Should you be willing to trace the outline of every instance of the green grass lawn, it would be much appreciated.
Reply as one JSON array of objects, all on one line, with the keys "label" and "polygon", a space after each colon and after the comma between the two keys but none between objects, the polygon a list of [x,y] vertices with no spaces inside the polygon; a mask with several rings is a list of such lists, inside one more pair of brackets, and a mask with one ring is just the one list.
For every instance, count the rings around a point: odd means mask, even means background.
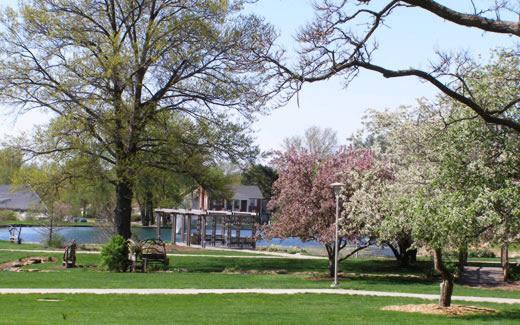
[{"label": "green grass lawn", "polygon": [[[425,301],[413,299],[324,295],[288,295],[280,296],[249,294],[229,295],[161,296],[112,295],[110,296],[82,295],[0,295],[0,312],[3,324],[57,324],[61,323],[96,324],[186,323],[193,324],[235,323],[256,324],[328,324],[332,323],[355,324],[488,324],[512,324],[520,322],[520,310],[517,306],[484,304],[470,304],[473,305],[497,309],[499,312],[493,315],[456,317],[422,315],[381,310],[383,306],[403,304],[425,303]],[[61,300],[59,301],[37,301],[43,298]]]},{"label": "green grass lawn", "polygon": [[[280,296],[251,294],[230,295],[165,296],[109,295],[0,295],[0,323],[77,323],[136,324],[145,322],[154,323],[247,323],[300,324],[304,323],[407,324],[447,324],[458,323],[477,324],[481,323],[512,324],[520,322],[520,305],[470,304],[498,309],[499,313],[494,315],[455,317],[421,315],[380,310],[383,306],[399,304],[424,303],[436,303],[432,301],[402,298],[320,295],[313,294]],[[0,272],[0,287],[9,288],[244,288],[329,288],[331,280],[326,276],[327,260],[303,260],[272,258],[237,258],[194,256],[171,256],[168,272],[132,273],[109,273],[99,268],[100,256],[91,254],[78,254],[78,267],[73,269],[61,268],[61,252],[42,254],[21,251],[17,252],[0,251],[0,263],[34,255],[57,257],[57,262],[31,265],[24,269],[39,269],[41,272]],[[392,259],[359,258],[346,260],[340,265],[345,277],[341,279],[341,288],[398,292],[439,294],[439,280],[430,276],[431,264],[428,260],[421,260],[414,267],[404,268]],[[520,292],[462,287],[457,285],[453,295],[463,295],[520,298]],[[41,298],[58,298],[59,302],[37,301]],[[213,251],[222,254],[235,255],[235,252]],[[29,249],[37,248],[30,245],[20,245]],[[180,249],[178,253],[185,253],[191,250]],[[4,243],[0,243],[0,248],[9,247]]]},{"label": "green grass lawn", "polygon": [[[24,252],[0,252],[0,261],[10,261],[33,255],[54,256],[58,262],[52,263],[29,265],[25,269],[39,269],[47,272],[0,272],[0,287],[37,288],[328,288],[331,280],[326,275],[327,261],[321,260],[268,259],[189,256],[171,256],[169,272],[133,273],[108,273],[99,268],[100,255],[80,254],[77,262],[80,267],[73,269],[65,269],[61,267],[61,253],[39,254]],[[439,280],[424,273],[431,268],[429,261],[421,261],[414,268],[402,268],[392,259],[351,259],[340,264],[346,278],[341,279],[341,287],[350,289],[439,294]],[[466,287],[456,285],[454,295],[463,295],[520,298],[520,292]]]},{"label": "green grass lawn", "polygon": [[28,244],[24,243],[19,245],[8,241],[1,241],[0,239],[0,249],[42,249],[42,245],[38,244]]}]

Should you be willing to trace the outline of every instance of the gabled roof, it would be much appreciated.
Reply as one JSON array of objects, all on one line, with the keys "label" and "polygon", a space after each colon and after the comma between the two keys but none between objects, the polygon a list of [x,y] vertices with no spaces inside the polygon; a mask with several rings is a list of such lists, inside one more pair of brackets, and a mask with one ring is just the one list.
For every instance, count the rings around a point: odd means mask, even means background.
[{"label": "gabled roof", "polygon": [[256,185],[232,185],[231,189],[233,193],[233,200],[259,199],[263,199],[263,196],[261,192],[259,187]]},{"label": "gabled roof", "polygon": [[41,200],[37,194],[24,187],[16,187],[9,185],[0,185],[0,209],[13,210],[24,211],[41,208]]}]

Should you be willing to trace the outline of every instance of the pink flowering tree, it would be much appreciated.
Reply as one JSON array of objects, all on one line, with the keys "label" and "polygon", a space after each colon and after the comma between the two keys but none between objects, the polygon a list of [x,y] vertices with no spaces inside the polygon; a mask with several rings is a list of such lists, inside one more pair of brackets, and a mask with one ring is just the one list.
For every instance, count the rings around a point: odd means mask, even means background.
[{"label": "pink flowering tree", "polygon": [[[324,245],[328,254],[330,275],[334,275],[335,215],[335,197],[329,184],[342,180],[345,171],[354,169],[361,171],[369,169],[373,162],[372,152],[364,150],[341,149],[335,153],[326,157],[321,157],[306,150],[293,148],[283,153],[279,153],[274,160],[274,164],[279,174],[279,178],[273,185],[273,196],[269,203],[269,207],[273,212],[273,222],[266,230],[267,237],[277,237],[281,238],[298,237],[304,241],[316,240]],[[338,242],[338,250],[345,248],[349,239],[358,238],[355,231],[349,230],[349,238],[343,236]],[[342,257],[341,260],[347,258],[359,250],[368,246],[368,244],[359,247]]]}]

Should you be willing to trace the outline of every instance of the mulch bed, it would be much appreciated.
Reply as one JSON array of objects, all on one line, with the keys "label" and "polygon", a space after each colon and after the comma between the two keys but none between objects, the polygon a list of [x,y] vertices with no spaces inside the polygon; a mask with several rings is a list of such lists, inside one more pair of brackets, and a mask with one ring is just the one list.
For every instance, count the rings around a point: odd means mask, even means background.
[{"label": "mulch bed", "polygon": [[19,260],[13,261],[8,262],[0,264],[0,271],[7,271],[18,272],[22,271],[22,268],[27,265],[38,264],[43,263],[56,262],[56,258],[54,257],[48,257],[37,256],[33,257],[27,257]]},{"label": "mulch bed", "polygon": [[389,311],[395,311],[413,313],[417,313],[435,315],[458,316],[473,315],[477,315],[492,314],[498,312],[494,309],[478,307],[458,305],[452,305],[449,307],[441,307],[436,304],[414,304],[410,305],[403,305],[387,306],[382,308],[382,310]]}]

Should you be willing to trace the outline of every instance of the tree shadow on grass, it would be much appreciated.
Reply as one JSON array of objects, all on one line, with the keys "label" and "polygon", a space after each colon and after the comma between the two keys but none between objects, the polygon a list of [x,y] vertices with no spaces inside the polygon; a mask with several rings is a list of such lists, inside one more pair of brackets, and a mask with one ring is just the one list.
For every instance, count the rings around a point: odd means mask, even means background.
[{"label": "tree shadow on grass", "polygon": [[505,309],[493,314],[477,315],[471,315],[461,316],[457,317],[457,320],[479,321],[484,322],[489,322],[506,321],[516,323],[520,323],[520,307],[508,307]]},{"label": "tree shadow on grass", "polygon": [[253,271],[267,272],[271,271],[276,272],[281,271],[289,273],[304,272],[324,272],[327,268],[327,262],[322,260],[299,260],[277,259],[244,259],[216,258],[212,258],[203,259],[199,258],[187,258],[177,259],[171,262],[171,268],[176,268],[185,269],[190,272],[212,273],[217,272],[223,272],[228,270],[243,271]]},{"label": "tree shadow on grass", "polygon": [[[325,260],[304,260],[272,258],[274,259],[220,258],[213,257],[209,258],[199,258],[184,257],[172,259],[171,266],[174,269],[184,269],[190,272],[223,272],[227,270],[246,271],[274,272],[283,271],[289,273],[305,272],[314,273],[324,273],[328,272],[328,262]],[[409,267],[402,267],[398,262],[388,259],[355,259],[342,262],[340,266],[340,271],[348,273],[362,273],[416,275],[424,275],[431,266],[428,262],[420,262]]]}]

